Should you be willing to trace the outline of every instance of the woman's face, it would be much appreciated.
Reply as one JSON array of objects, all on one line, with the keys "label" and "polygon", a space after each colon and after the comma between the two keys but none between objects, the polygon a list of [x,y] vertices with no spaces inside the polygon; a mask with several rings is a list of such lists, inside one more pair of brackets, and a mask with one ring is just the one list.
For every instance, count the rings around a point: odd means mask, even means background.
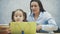
[{"label": "woman's face", "polygon": [[38,3],[34,1],[32,2],[31,3],[31,9],[34,14],[39,13],[40,10],[38,9],[40,9]]},{"label": "woman's face", "polygon": [[22,11],[16,11],[13,17],[14,17],[15,22],[23,22],[24,18],[23,13]]}]

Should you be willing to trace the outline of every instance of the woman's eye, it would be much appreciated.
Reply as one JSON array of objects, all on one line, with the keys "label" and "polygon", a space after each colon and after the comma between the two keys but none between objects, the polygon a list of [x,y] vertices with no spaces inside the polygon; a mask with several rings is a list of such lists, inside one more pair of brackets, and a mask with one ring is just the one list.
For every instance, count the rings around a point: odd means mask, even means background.
[{"label": "woman's eye", "polygon": [[33,7],[32,5],[31,7]]},{"label": "woman's eye", "polygon": [[34,6],[30,6],[33,7],[37,7],[35,4]]},{"label": "woman's eye", "polygon": [[38,7],[36,5],[33,7]]}]

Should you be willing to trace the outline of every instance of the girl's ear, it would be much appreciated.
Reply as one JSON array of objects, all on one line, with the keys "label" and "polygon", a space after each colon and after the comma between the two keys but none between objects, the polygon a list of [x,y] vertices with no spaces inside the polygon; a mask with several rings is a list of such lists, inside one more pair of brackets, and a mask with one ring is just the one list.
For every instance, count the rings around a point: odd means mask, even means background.
[{"label": "girl's ear", "polygon": [[25,21],[25,17],[23,15],[23,23]]},{"label": "girl's ear", "polygon": [[12,17],[11,18],[13,22],[14,20],[14,15],[16,11],[13,11],[12,13]]}]

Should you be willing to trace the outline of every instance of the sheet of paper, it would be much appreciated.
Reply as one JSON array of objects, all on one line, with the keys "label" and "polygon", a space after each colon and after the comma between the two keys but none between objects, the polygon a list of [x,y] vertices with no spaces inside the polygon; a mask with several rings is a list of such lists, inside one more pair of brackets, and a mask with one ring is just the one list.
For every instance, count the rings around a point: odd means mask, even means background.
[{"label": "sheet of paper", "polygon": [[22,31],[24,31],[24,34],[36,34],[36,23],[34,22],[11,22],[10,25],[11,33],[14,34],[22,34]]}]

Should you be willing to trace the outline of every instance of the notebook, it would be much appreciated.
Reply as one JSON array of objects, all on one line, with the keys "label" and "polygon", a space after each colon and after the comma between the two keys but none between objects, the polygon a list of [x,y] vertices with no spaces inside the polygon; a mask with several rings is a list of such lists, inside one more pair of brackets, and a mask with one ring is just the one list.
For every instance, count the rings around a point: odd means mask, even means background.
[{"label": "notebook", "polygon": [[[36,23],[34,22],[11,22],[10,24],[11,34],[32,34],[36,34]],[[22,32],[23,30],[23,33]]]}]

